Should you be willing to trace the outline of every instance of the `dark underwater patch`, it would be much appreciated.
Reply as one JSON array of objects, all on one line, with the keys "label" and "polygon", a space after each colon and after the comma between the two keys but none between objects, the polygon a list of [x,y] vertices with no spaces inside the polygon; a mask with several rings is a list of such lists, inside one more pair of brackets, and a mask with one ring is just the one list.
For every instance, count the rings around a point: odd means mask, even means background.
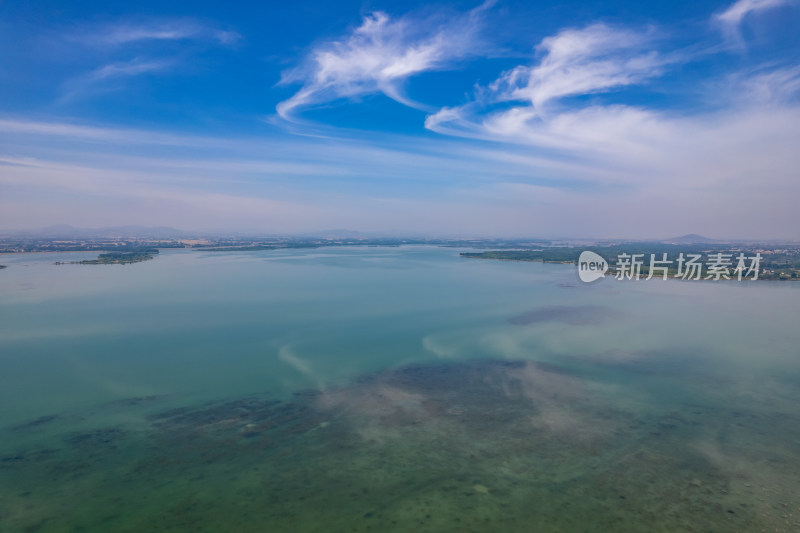
[{"label": "dark underwater patch", "polygon": [[511,325],[529,325],[538,323],[553,322],[579,326],[588,325],[601,325],[620,316],[620,312],[604,306],[588,305],[584,306],[547,306],[538,308],[513,317],[508,320]]}]

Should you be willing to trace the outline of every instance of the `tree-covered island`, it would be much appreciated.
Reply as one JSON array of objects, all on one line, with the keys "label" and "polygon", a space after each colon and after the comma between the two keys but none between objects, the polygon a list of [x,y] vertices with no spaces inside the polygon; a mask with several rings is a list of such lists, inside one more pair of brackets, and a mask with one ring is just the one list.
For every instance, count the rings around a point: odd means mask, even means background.
[{"label": "tree-covered island", "polygon": [[102,253],[98,255],[97,259],[91,260],[74,261],[66,263],[64,262],[58,262],[55,264],[81,264],[85,265],[108,264],[129,264],[152,260],[159,252],[157,248],[134,251],[118,252],[112,252]]}]

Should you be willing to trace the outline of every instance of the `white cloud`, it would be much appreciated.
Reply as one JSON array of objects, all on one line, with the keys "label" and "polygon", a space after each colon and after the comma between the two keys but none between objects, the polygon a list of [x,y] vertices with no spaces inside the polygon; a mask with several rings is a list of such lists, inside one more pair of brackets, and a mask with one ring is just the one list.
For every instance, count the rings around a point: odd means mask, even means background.
[{"label": "white cloud", "polygon": [[[626,29],[616,29],[603,24],[595,24],[582,29],[567,29],[551,37],[545,38],[537,48],[542,55],[540,62],[533,66],[522,65],[504,73],[486,88],[479,90],[475,101],[456,108],[444,108],[428,117],[425,124],[428,129],[446,134],[532,144],[554,148],[574,148],[574,136],[569,132],[574,118],[591,118],[576,116],[556,105],[559,100],[568,97],[601,93],[643,82],[662,73],[662,69],[674,59],[667,59],[656,51],[648,48],[652,45],[652,32],[637,32]],[[620,124],[648,120],[645,113],[618,107],[607,110]],[[492,112],[492,104],[517,101],[522,104]],[[619,125],[614,128],[624,131]]]},{"label": "white cloud", "polygon": [[[703,107],[657,107],[645,96],[625,106],[625,91],[642,88],[664,73],[672,74],[670,88],[687,88],[675,65],[689,58],[665,52],[661,34],[651,29],[632,29],[596,24],[580,29],[566,29],[541,41],[535,60],[499,75],[496,81],[477,90],[473,102],[440,110],[427,118],[426,127],[450,137],[411,139],[385,133],[336,132],[325,138],[217,138],[0,118],[0,154],[0,184],[3,188],[0,222],[14,220],[93,225],[71,217],[99,217],[105,224],[132,223],[145,212],[160,224],[182,227],[203,227],[213,214],[232,228],[262,228],[265,232],[340,228],[545,236],[654,237],[699,232],[718,237],[797,237],[800,146],[800,67],[775,62],[720,76]],[[303,87],[278,110],[292,119],[304,108],[381,92],[403,102],[403,83],[417,73],[452,67],[466,52],[444,38],[463,29],[468,41],[476,36],[483,13],[478,11],[443,22],[374,14],[343,40],[315,47],[305,67],[285,75]],[[169,67],[143,55],[138,59],[108,63],[86,75],[96,83],[109,83]],[[696,78],[691,90],[700,91],[714,81]],[[668,100],[674,104],[692,103],[673,93]],[[72,206],[63,199],[77,199],[90,210]]]},{"label": "white cloud", "polygon": [[[593,181],[604,187],[618,187],[615,193],[602,195],[603,213],[627,213],[631,221],[674,228],[674,216],[683,216],[692,221],[683,228],[704,227],[711,234],[748,234],[747,222],[761,228],[759,234],[780,233],[798,218],[787,198],[800,195],[796,169],[800,167],[800,127],[800,107],[796,98],[800,90],[800,67],[762,67],[725,78],[725,86],[714,85],[713,105],[702,112],[608,103],[602,98],[566,99],[619,91],[659,76],[682,57],[647,49],[655,44],[649,34],[595,24],[582,30],[565,30],[541,42],[539,63],[519,66],[501,75],[496,82],[476,91],[475,99],[463,106],[443,108],[426,119],[426,128],[447,135],[499,142],[521,154],[527,150],[532,173]],[[568,227],[576,227],[577,217],[563,217],[557,207],[569,206],[568,212],[597,216],[596,191],[577,192],[519,183],[503,185],[497,193],[532,206]],[[770,214],[756,221],[759,207],[770,205]],[[510,213],[515,204],[508,202]]]},{"label": "white cloud", "polygon": [[111,83],[114,81],[167,70],[175,64],[173,60],[150,60],[137,57],[131,60],[111,63],[98,68],[84,75],[73,78],[64,84],[65,91],[60,100],[62,102],[100,90],[108,90],[117,87]]},{"label": "white cloud", "polygon": [[143,40],[178,40],[193,37],[197,32],[197,28],[193,26],[179,25],[167,25],[159,27],[143,26],[135,26],[125,25],[106,29],[103,33],[99,34],[96,39],[107,44],[118,45]]},{"label": "white cloud", "polygon": [[[791,101],[800,89],[800,67],[764,69],[736,76],[728,90],[716,90],[716,111],[690,116],[638,106],[607,104],[597,101],[563,103],[566,97],[608,93],[648,81],[682,58],[678,55],[664,55],[653,49],[652,31],[638,32],[596,24],[580,30],[568,29],[543,40],[538,49],[543,55],[537,65],[517,67],[505,73],[487,87],[478,90],[474,101],[458,107],[444,108],[426,118],[426,128],[443,134],[529,146],[556,160],[562,157],[571,157],[589,164],[603,162],[604,168],[635,168],[644,175],[661,176],[661,168],[674,168],[674,158],[702,152],[698,147],[714,151],[725,146],[733,160],[741,158],[759,159],[760,149],[775,155],[774,147],[760,141],[773,138],[776,131],[792,139],[800,135],[797,129],[782,119],[781,111],[760,109],[766,101],[778,105]],[[753,129],[737,128],[742,122],[755,127],[754,116],[764,121]],[[793,116],[798,109],[787,104],[788,116]]]},{"label": "white cloud", "polygon": [[[191,19],[157,19],[144,22],[123,22],[99,26],[88,25],[60,36],[71,44],[77,43],[83,47],[79,53],[84,60],[93,57],[100,64],[92,70],[75,75],[63,83],[64,92],[60,99],[61,104],[72,99],[101,91],[125,88],[121,80],[146,74],[175,72],[173,67],[186,63],[186,53],[177,54],[176,49],[189,49],[196,53],[205,46],[234,45],[240,38],[239,33],[213,28]],[[165,42],[174,42],[175,46],[167,47]],[[118,80],[117,84],[110,84],[111,80]]]},{"label": "white cloud", "polygon": [[541,111],[547,102],[567,96],[593,93],[636,83],[659,74],[664,61],[655,51],[645,51],[653,37],[647,33],[639,33],[623,29],[615,29],[603,24],[596,24],[582,29],[567,29],[554,36],[544,39],[537,49],[544,55],[540,63],[534,67],[520,66],[503,75],[489,87],[497,100],[529,101],[537,111]]},{"label": "white cloud", "polygon": [[410,16],[392,19],[386,13],[376,12],[364,17],[362,24],[342,40],[323,43],[312,50],[302,67],[285,73],[281,83],[302,82],[303,86],[297,93],[277,106],[277,113],[287,120],[299,109],[341,99],[376,93],[382,93],[406,105],[414,107],[420,106],[404,96],[402,84],[409,77],[427,71],[449,68],[458,60],[485,48],[478,35],[484,13],[494,2],[488,1],[464,15],[453,17],[441,23],[431,19],[416,19]]},{"label": "white cloud", "polygon": [[[154,224],[193,229],[253,229],[264,232],[309,231],[337,227],[376,231],[435,232],[465,235],[631,237],[652,238],[695,232],[721,237],[796,237],[800,158],[800,109],[786,105],[691,117],[621,106],[595,106],[557,114],[530,138],[493,137],[503,144],[479,144],[443,138],[419,140],[373,136],[368,140],[228,138],[181,136],[138,130],[120,130],[63,124],[0,121],[0,175],[0,228],[35,227],[58,223],[89,226],[140,223],[142,215]],[[555,147],[539,150],[545,140]]]},{"label": "white cloud", "polygon": [[738,0],[723,12],[715,15],[715,19],[728,26],[734,27],[738,27],[744,18],[749,14],[777,7],[791,4],[794,0]]},{"label": "white cloud", "polygon": [[732,92],[734,97],[746,105],[769,104],[779,104],[791,101],[800,93],[800,65],[791,67],[781,68],[770,70],[760,70],[753,73],[738,74],[733,77],[728,90]]},{"label": "white cloud", "polygon": [[99,68],[88,74],[84,79],[88,82],[94,82],[112,78],[134,76],[141,74],[162,70],[170,66],[173,62],[160,60],[153,61],[143,60],[138,57],[130,61],[112,63]]},{"label": "white cloud", "polygon": [[794,4],[798,0],[737,0],[724,11],[713,16],[712,21],[718,25],[729,42],[742,49],[745,49],[745,42],[740,30],[742,24],[744,20],[753,14],[771,9]]},{"label": "white cloud", "polygon": [[179,19],[177,20],[158,20],[141,23],[124,22],[105,26],[98,28],[85,28],[80,35],[75,36],[78,40],[94,44],[118,46],[141,41],[171,41],[191,39],[202,40],[214,40],[222,44],[233,44],[242,37],[234,31],[225,31],[210,27],[190,19]]}]

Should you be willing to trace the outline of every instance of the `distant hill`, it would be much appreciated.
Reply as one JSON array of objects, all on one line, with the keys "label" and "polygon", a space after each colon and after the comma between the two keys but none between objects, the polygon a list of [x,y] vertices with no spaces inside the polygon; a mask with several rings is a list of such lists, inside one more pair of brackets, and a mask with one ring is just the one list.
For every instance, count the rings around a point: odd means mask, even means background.
[{"label": "distant hill", "polygon": [[722,241],[712,239],[696,234],[688,234],[682,236],[663,240],[660,242],[671,244],[697,244],[718,243]]}]

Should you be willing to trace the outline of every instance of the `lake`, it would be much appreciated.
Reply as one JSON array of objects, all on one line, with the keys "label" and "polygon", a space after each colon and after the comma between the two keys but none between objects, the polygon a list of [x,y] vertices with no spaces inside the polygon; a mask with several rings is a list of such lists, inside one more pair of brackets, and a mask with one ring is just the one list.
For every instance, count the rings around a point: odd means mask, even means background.
[{"label": "lake", "polygon": [[800,530],[800,284],[788,282],[618,281],[579,282],[575,265],[464,259],[456,248],[406,247],[335,247],[247,252],[164,251],[152,261],[127,265],[54,265],[56,261],[92,259],[96,253],[7,254],[0,257],[0,345],[0,531],[796,531]]}]

